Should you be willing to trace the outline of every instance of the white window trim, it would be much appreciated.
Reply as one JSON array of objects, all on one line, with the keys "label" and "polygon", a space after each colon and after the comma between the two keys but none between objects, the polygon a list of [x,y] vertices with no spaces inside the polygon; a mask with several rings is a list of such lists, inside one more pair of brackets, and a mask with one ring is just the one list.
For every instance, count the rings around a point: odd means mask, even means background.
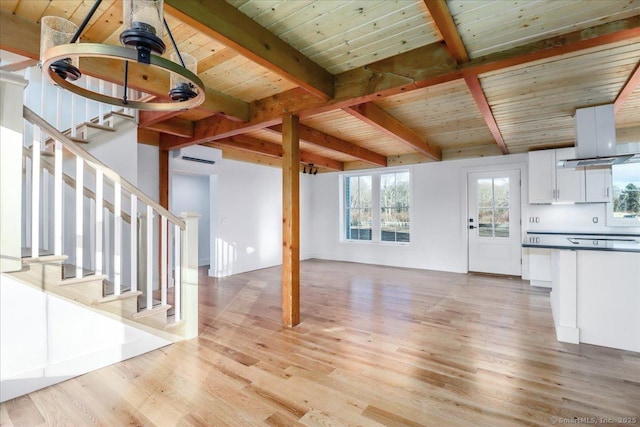
[{"label": "white window trim", "polygon": [[[353,173],[345,173],[340,175],[339,184],[340,209],[339,216],[340,223],[339,232],[339,241],[343,243],[354,244],[404,246],[410,246],[413,241],[412,237],[413,221],[413,191],[414,187],[413,168],[401,167],[399,168],[389,168],[382,170],[369,170]],[[380,189],[381,175],[402,172],[409,172],[409,237],[409,242],[381,241],[381,222]],[[346,222],[345,213],[345,178],[355,176],[372,176],[372,240],[347,239],[345,226]]]}]

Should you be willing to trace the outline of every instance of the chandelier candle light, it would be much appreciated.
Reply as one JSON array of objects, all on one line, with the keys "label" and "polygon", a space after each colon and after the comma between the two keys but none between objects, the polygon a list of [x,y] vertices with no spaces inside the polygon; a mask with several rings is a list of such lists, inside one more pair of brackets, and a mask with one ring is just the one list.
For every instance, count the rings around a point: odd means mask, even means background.
[{"label": "chandelier candle light", "polygon": [[[204,103],[205,90],[202,82],[196,75],[197,59],[187,54],[180,54],[163,14],[163,0],[123,0],[123,18],[124,30],[119,37],[123,47],[112,45],[92,43],[77,43],[80,35],[100,4],[101,0],[97,0],[87,16],[79,27],[64,18],[49,16],[42,18],[40,63],[42,67],[54,83],[83,97],[113,105],[145,110],[160,111],[186,110]],[[79,67],[81,58],[101,58],[125,61],[123,83],[125,95],[121,98],[113,97],[81,87],[72,83],[81,77],[82,73]],[[171,88],[168,92],[169,100],[138,101],[126,100],[130,60],[169,72]],[[171,60],[161,57],[167,48],[162,39],[164,26],[176,52],[171,55]]]}]

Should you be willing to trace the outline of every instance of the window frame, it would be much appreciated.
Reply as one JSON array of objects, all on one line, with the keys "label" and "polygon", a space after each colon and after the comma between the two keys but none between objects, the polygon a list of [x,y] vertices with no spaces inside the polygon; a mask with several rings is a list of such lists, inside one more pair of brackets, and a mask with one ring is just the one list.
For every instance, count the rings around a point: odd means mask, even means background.
[{"label": "window frame", "polygon": [[[393,245],[406,246],[411,245],[412,241],[411,237],[413,225],[412,226],[413,210],[413,172],[412,168],[403,167],[399,168],[389,168],[382,170],[369,170],[352,173],[341,174],[339,181],[340,213],[339,241],[346,243],[374,244],[379,245]],[[381,233],[381,179],[382,175],[402,173],[405,172],[409,174],[409,204],[408,208],[409,220],[409,241],[405,242],[395,241],[383,241]],[[372,185],[371,219],[372,223],[371,232],[371,240],[348,239],[347,236],[346,199],[346,179],[359,176],[370,176]]]}]

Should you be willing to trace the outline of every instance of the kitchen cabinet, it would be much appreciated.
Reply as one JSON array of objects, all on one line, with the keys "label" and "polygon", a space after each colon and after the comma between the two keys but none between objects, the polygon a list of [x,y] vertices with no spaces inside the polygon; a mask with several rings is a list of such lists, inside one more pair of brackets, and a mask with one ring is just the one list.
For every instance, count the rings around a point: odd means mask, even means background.
[{"label": "kitchen cabinet", "polygon": [[600,168],[586,168],[585,172],[586,202],[612,202],[612,180],[611,167],[602,167]]},{"label": "kitchen cabinet", "polygon": [[543,204],[561,202],[586,202],[585,191],[585,168],[570,169],[566,168],[557,169],[557,161],[574,158],[575,152],[573,148],[529,152],[529,203],[536,204]]},{"label": "kitchen cabinet", "polygon": [[551,258],[551,249],[535,248],[528,248],[529,274],[530,285],[539,287],[552,288]]}]

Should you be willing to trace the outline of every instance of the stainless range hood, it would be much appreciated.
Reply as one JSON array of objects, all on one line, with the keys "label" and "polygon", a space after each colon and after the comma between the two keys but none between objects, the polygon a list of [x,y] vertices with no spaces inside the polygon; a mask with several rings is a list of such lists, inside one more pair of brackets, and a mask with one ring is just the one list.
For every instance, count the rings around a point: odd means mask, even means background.
[{"label": "stainless range hood", "polygon": [[576,109],[575,120],[576,148],[576,158],[572,159],[559,161],[557,167],[562,168],[591,167],[608,167],[612,165],[624,163],[633,158],[634,154],[616,155],[616,141],[614,111],[614,104]]}]

